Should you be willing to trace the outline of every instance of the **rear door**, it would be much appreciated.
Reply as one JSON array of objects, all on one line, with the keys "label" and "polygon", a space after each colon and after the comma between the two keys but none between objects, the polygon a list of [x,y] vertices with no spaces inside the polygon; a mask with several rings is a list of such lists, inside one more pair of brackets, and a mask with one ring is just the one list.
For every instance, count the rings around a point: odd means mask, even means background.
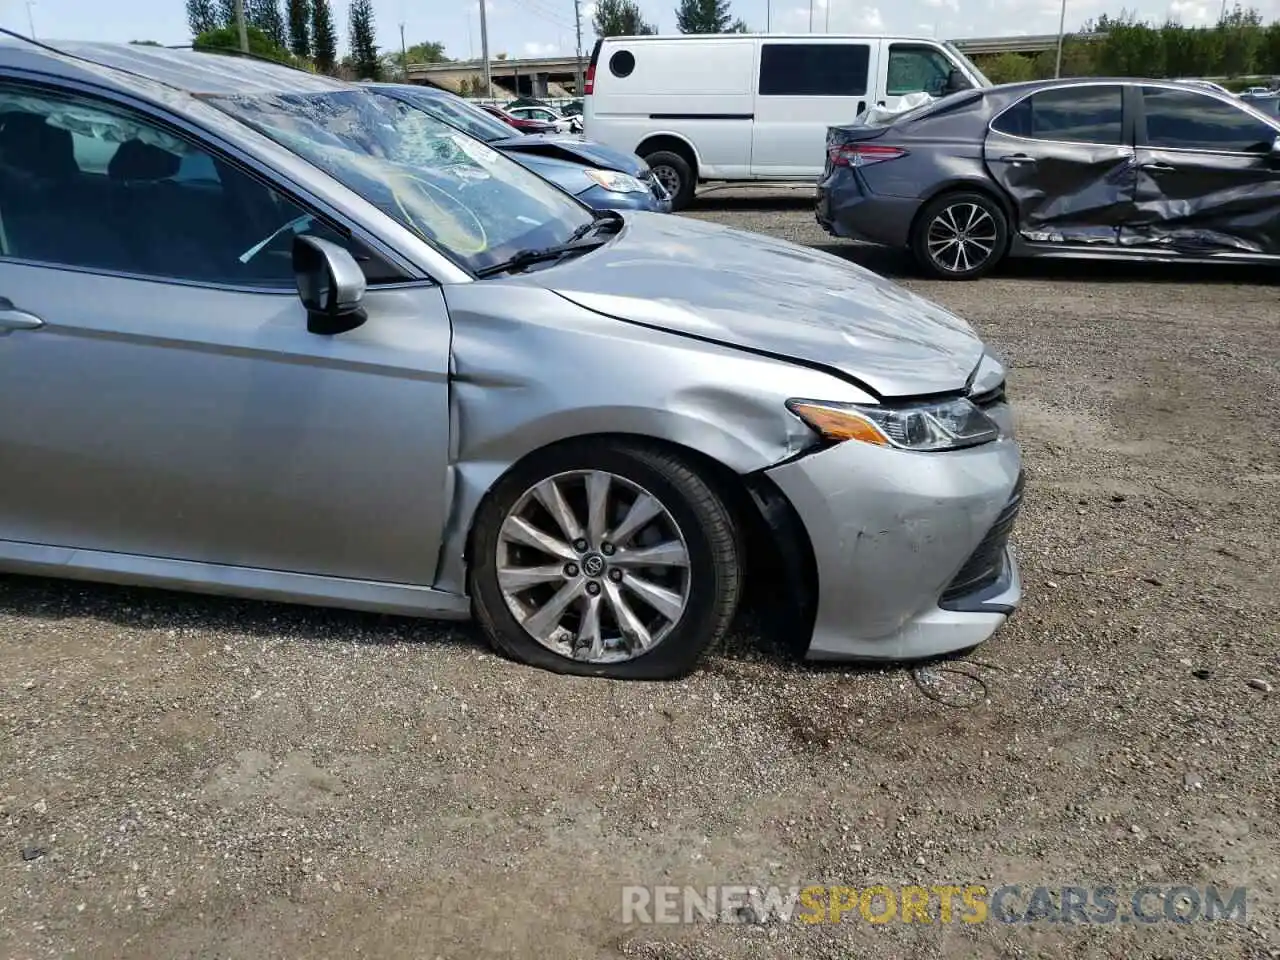
[{"label": "rear door", "polygon": [[871,41],[816,41],[766,38],[761,43],[751,158],[751,175],[760,178],[816,178],[821,174],[825,157],[826,132],[829,126],[849,123],[870,104],[871,79],[875,74],[876,43]]},{"label": "rear door", "polygon": [[1125,86],[1117,83],[1088,83],[1043,89],[1019,100],[992,119],[984,145],[984,157],[989,174],[1007,193],[1015,209],[1015,229],[1026,240],[1036,243],[1116,245],[1122,225],[1134,216],[1135,179],[1131,126],[1124,108]]},{"label": "rear door", "polygon": [[1190,254],[1228,252],[1280,255],[1280,159],[1272,152],[1280,127],[1241,105],[1200,91],[1170,86],[1142,85],[1137,130],[1136,212],[1122,234],[1125,245],[1171,248]]}]

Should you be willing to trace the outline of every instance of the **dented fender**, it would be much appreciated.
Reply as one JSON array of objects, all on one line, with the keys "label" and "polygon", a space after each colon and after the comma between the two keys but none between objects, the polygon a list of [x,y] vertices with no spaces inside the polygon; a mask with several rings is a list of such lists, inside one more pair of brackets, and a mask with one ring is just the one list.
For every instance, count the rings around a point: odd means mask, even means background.
[{"label": "dented fender", "polygon": [[660,440],[699,451],[742,475],[759,471],[792,457],[814,443],[814,434],[787,410],[784,401],[795,396],[873,403],[871,396],[836,376],[778,359],[608,317],[570,302],[548,290],[513,276],[506,281],[452,285],[444,288],[452,326],[450,393],[449,510],[435,587],[460,594],[466,590],[465,549],[477,508],[497,480],[523,458],[557,442],[585,436],[623,434]]}]

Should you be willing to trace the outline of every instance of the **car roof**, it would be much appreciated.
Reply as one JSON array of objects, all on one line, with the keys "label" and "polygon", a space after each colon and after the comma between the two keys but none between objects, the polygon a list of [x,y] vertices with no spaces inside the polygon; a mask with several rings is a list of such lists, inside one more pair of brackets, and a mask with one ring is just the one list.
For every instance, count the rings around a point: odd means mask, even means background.
[{"label": "car roof", "polygon": [[351,89],[348,83],[282,64],[228,52],[220,53],[137,44],[42,40],[37,42],[0,35],[0,67],[29,70],[65,79],[88,80],[100,84],[105,80],[127,89],[141,85],[137,81],[148,81],[195,96],[311,92]]}]

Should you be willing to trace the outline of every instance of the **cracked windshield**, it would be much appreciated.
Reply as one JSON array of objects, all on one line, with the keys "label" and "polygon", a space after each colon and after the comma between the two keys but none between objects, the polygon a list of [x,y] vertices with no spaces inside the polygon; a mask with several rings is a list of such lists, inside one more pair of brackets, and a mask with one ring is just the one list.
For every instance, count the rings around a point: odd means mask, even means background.
[{"label": "cracked windshield", "polygon": [[331,175],[413,231],[435,244],[474,271],[506,260],[520,250],[541,248],[566,241],[575,229],[591,221],[591,215],[579,203],[494,150],[410,106],[356,90],[345,91],[208,98],[210,103],[257,129]]}]

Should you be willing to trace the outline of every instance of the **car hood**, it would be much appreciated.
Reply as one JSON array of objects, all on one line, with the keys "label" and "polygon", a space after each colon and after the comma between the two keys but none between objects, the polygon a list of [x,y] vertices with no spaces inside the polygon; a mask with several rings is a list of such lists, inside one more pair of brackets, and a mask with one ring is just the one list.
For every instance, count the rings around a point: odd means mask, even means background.
[{"label": "car hood", "polygon": [[648,169],[647,163],[637,156],[613,149],[575,134],[551,133],[537,134],[519,135],[492,142],[491,146],[504,151],[513,150],[575,162],[591,167],[619,171],[641,179]]},{"label": "car hood", "polygon": [[524,154],[517,151],[506,151],[502,152],[511,154],[511,159],[570,193],[577,195],[595,186],[596,182],[588,177],[582,164],[533,154]]},{"label": "car hood", "polygon": [[524,281],[538,284],[587,309],[622,320],[789,359],[838,373],[885,398],[915,396],[964,390],[986,352],[983,343],[967,322],[892,282],[840,258],[788,242],[692,220],[644,213],[627,215],[625,228],[606,246],[556,267],[527,274]]}]

